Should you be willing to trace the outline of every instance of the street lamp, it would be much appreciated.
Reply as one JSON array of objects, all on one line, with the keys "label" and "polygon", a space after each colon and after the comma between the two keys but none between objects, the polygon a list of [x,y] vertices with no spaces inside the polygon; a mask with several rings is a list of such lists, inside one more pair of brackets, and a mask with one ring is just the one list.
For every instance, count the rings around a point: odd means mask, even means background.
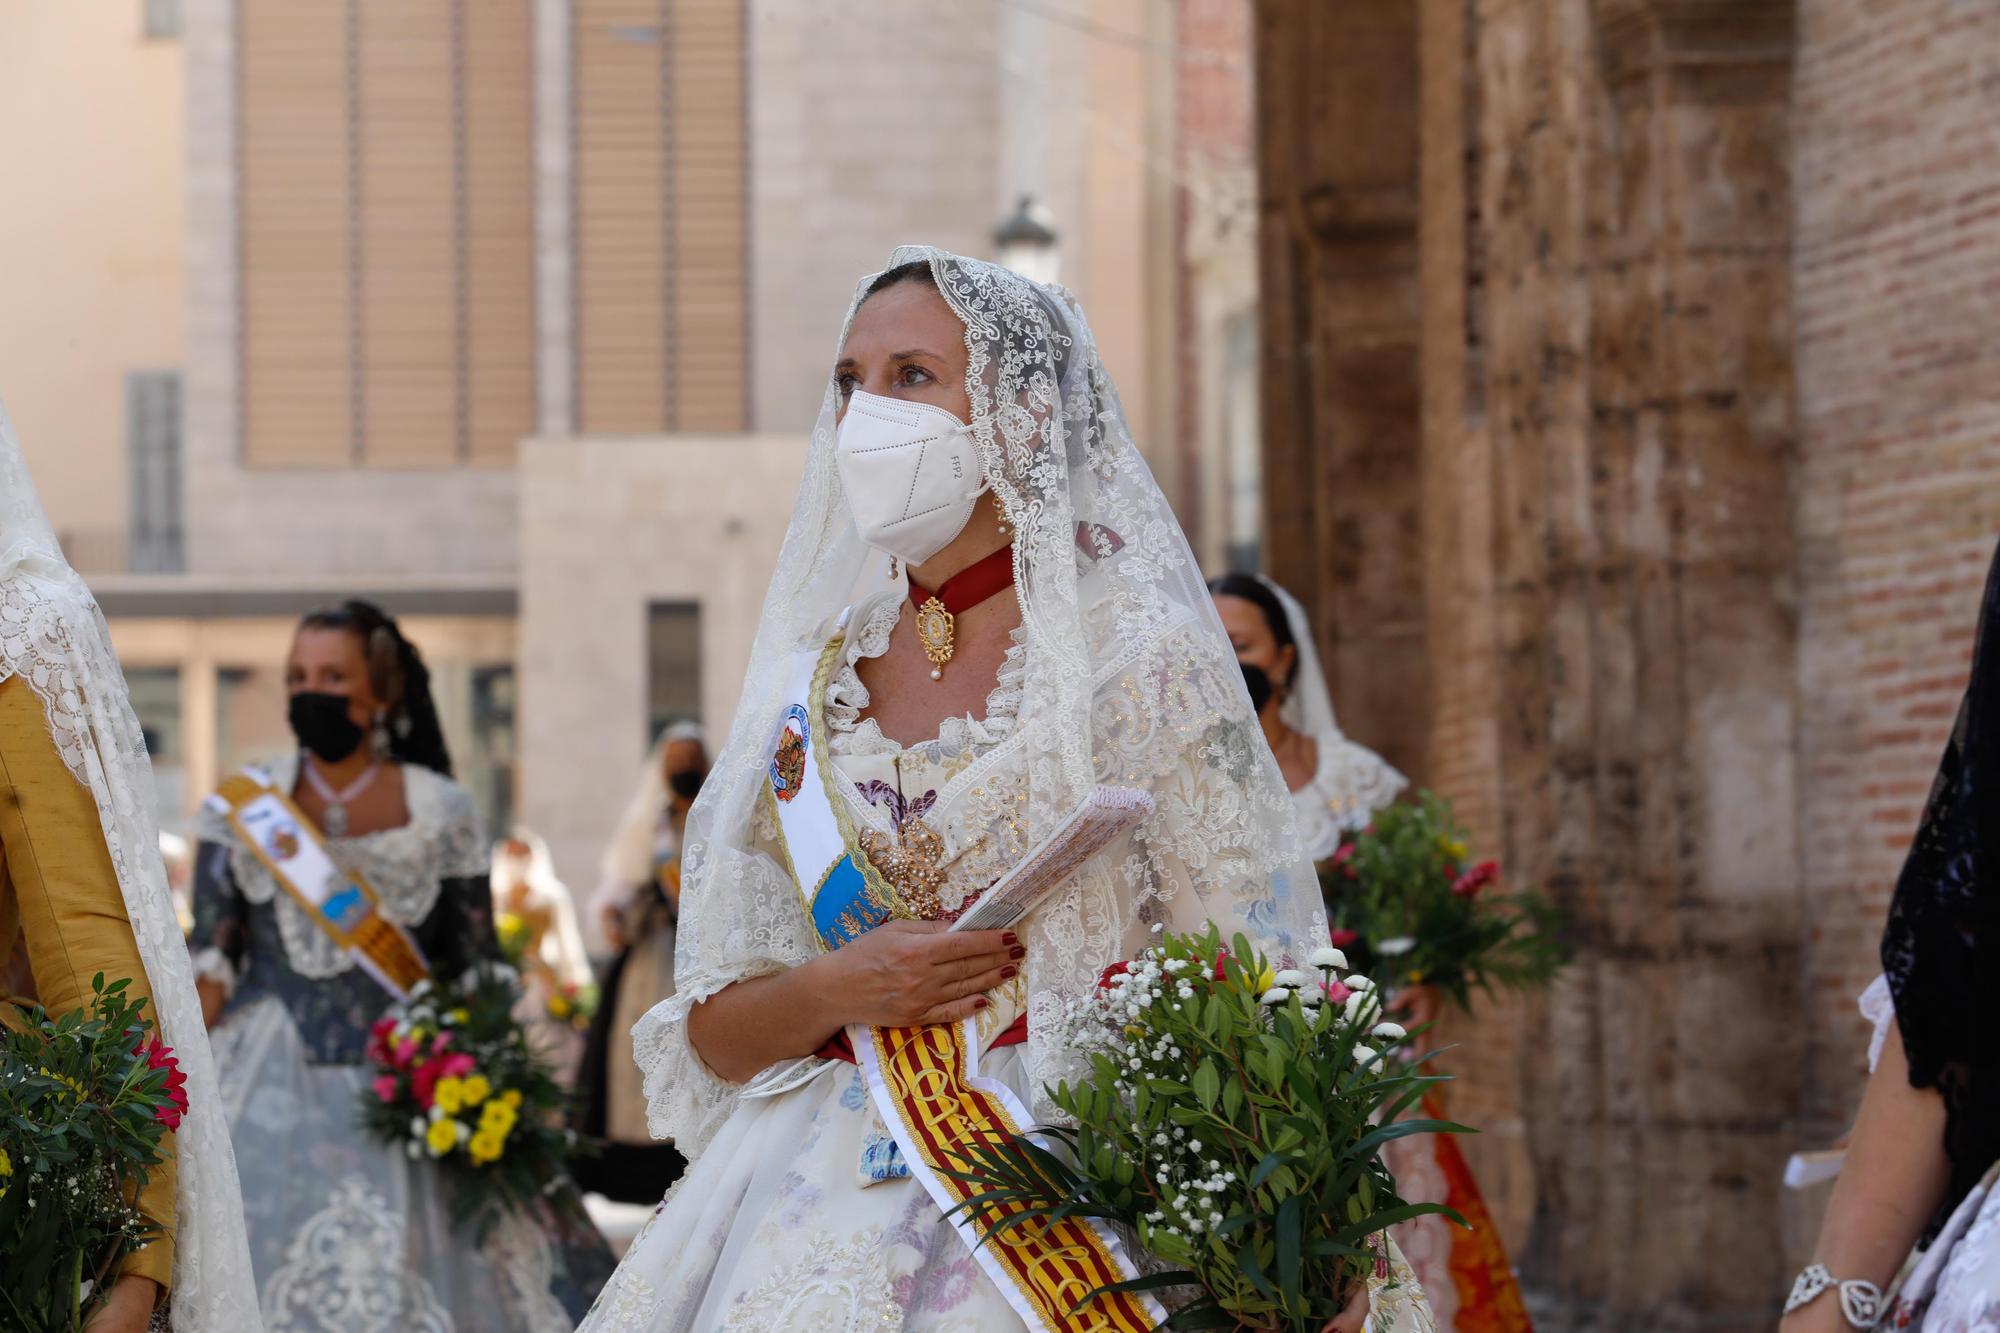
[{"label": "street lamp", "polygon": [[1059,269],[1058,234],[1052,225],[1052,214],[1029,194],[1022,194],[1015,210],[996,225],[992,234],[998,264],[1036,282],[1051,283],[1057,280]]}]

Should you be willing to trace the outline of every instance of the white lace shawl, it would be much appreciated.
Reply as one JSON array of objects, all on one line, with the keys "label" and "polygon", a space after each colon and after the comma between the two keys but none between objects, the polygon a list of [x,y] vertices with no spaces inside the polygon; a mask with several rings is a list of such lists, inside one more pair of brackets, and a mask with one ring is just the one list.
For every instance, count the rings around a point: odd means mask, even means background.
[{"label": "white lace shawl", "polygon": [[258,1333],[262,1324],[248,1251],[237,1172],[202,1014],[161,857],[149,757],[101,614],[89,590],[62,557],[4,412],[0,410],[0,679],[19,674],[43,703],[52,736],[69,770],[90,789],[141,959],[162,1038],[173,1048],[186,1075],[190,1109],[174,1138],[177,1187],[171,1326],[178,1333]]},{"label": "white lace shawl", "polygon": [[[403,825],[354,837],[326,840],[338,863],[362,873],[379,893],[384,916],[406,927],[417,929],[434,909],[444,880],[486,874],[488,849],[471,795],[451,779],[415,763],[401,766],[409,818]],[[279,886],[264,864],[240,842],[224,815],[206,802],[195,818],[197,839],[229,847],[232,878],[245,899],[252,904],[272,903],[289,965],[303,977],[322,981],[354,968],[353,955],[336,945]],[[219,948],[200,949],[195,958],[196,974],[234,989],[234,970]],[[261,771],[280,790],[290,792],[296,783],[299,758],[294,752],[262,766]]]},{"label": "white lace shawl", "polygon": [[[1136,448],[1082,312],[1068,293],[979,261],[907,246],[890,263],[923,263],[965,329],[972,431],[1015,538],[1015,590],[1022,607],[1017,710],[1007,735],[954,780],[954,788],[928,816],[967,879],[996,874],[1067,815],[1098,781],[1149,789],[1158,810],[1128,842],[1097,858],[1023,928],[1030,999],[1024,1059],[1035,1088],[1075,1070],[1055,1022],[1067,999],[1087,993],[1104,965],[1143,946],[1154,923],[1187,930],[1211,919],[1278,955],[1322,943],[1327,932],[1315,876],[1299,848],[1290,798],[1254,723],[1234,656],[1184,538]],[[840,611],[892,583],[887,559],[859,541],[831,461],[838,392],[829,381],[729,737],[687,822],[675,993],[634,1027],[634,1053],[646,1076],[650,1129],[696,1155],[742,1096],[784,1090],[816,1072],[810,1059],[768,1069],[739,1089],[714,1078],[686,1041],[689,1009],[733,983],[807,962],[820,950],[798,892],[773,854],[761,798],[792,656],[821,646]]]}]

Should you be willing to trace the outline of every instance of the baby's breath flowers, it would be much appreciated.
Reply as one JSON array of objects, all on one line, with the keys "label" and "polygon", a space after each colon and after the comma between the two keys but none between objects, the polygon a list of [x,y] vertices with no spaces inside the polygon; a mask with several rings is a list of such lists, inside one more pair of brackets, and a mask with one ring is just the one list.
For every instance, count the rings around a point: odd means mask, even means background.
[{"label": "baby's breath flowers", "polygon": [[963,1210],[981,1227],[1003,1203],[1035,1216],[1091,1215],[1120,1221],[1185,1285],[1181,1302],[1254,1329],[1317,1329],[1341,1310],[1353,1286],[1374,1271],[1376,1236],[1390,1223],[1446,1209],[1432,1204],[1404,1205],[1378,1156],[1382,1143],[1408,1134],[1461,1128],[1430,1120],[1400,1120],[1438,1080],[1401,1056],[1408,1033],[1382,1019],[1381,995],[1337,947],[1321,947],[1297,964],[1274,968],[1240,936],[1226,947],[1212,926],[1197,936],[1159,932],[1139,955],[1106,968],[1094,993],[1071,1001],[1057,1026],[1066,1040],[1089,1058],[1090,1077],[1051,1089],[1051,1099],[1072,1123],[970,1149],[965,1177],[980,1188]]}]

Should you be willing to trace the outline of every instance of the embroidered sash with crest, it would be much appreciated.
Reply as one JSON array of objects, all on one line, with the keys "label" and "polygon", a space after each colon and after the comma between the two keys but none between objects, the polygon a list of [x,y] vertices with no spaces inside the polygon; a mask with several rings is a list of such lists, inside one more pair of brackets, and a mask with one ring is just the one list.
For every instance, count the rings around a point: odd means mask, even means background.
[{"label": "embroidered sash with crest", "polygon": [[274,880],[310,920],[400,1003],[408,1000],[411,989],[429,976],[429,966],[414,938],[381,913],[379,895],[362,874],[342,869],[328,852],[317,831],[287,795],[259,770],[247,767],[224,780],[209,800]]},{"label": "embroidered sash with crest", "polygon": [[[1071,1312],[1090,1291],[1139,1275],[1113,1234],[1095,1219],[1069,1219],[1049,1227],[1018,1227],[982,1243],[981,1232],[1007,1215],[1005,1209],[976,1221],[958,1209],[975,1188],[949,1174],[968,1166],[957,1148],[1026,1131],[1033,1119],[1009,1087],[979,1074],[982,1032],[977,1017],[952,1024],[895,1029],[851,1027],[848,1034],[872,1099],[911,1169],[1018,1315],[1031,1327],[1051,1333],[1141,1333],[1165,1321],[1167,1313],[1151,1296],[1132,1293],[1106,1294]],[[788,683],[788,705],[772,741],[769,792],[786,860],[823,947],[831,951],[900,913],[897,892],[862,851],[839,791],[822,724],[827,685],[840,659],[845,634],[838,632],[824,650],[800,652]]]}]

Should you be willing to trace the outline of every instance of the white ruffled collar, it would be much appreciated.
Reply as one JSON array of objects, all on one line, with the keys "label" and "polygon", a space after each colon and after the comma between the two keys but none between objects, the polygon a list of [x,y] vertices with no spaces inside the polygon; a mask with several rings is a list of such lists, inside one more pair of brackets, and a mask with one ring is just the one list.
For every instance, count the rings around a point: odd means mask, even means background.
[{"label": "white ruffled collar", "polygon": [[945,718],[935,739],[906,747],[883,734],[874,719],[860,717],[872,700],[856,669],[861,660],[883,656],[902,615],[903,596],[892,591],[878,594],[854,607],[840,663],[828,684],[823,714],[833,756],[899,755],[907,751],[925,751],[938,760],[998,744],[1012,733],[1021,707],[1026,667],[1025,626],[1013,631],[1013,641],[997,671],[995,687],[987,696],[985,717],[961,716]]}]

